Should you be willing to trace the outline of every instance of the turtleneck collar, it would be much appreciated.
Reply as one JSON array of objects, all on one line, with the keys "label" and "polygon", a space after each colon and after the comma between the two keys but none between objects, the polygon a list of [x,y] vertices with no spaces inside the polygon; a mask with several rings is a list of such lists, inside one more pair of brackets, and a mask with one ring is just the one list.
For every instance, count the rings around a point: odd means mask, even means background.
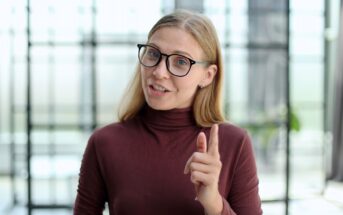
[{"label": "turtleneck collar", "polygon": [[145,105],[142,110],[140,114],[144,122],[152,126],[163,130],[166,129],[170,130],[175,129],[182,128],[190,126],[196,126],[196,123],[194,117],[192,107],[179,109],[165,110],[156,110],[152,108],[148,105]]}]

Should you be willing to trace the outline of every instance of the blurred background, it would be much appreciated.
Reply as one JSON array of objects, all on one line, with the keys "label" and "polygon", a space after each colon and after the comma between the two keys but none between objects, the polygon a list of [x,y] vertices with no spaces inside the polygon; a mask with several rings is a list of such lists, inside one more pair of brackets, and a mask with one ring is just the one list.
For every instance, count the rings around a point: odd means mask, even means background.
[{"label": "blurred background", "polygon": [[137,43],[144,43],[151,27],[161,16],[178,8],[188,9],[206,14],[213,22],[220,38],[225,66],[224,105],[225,114],[230,121],[247,129],[252,137],[257,162],[263,211],[266,215],[301,214],[343,214],[343,64],[338,60],[343,58],[342,3],[338,0],[243,0],[239,1],[227,0],[124,0],[58,0],[1,0],[0,6],[0,215],[61,215],[72,214],[72,207],[75,198],[81,159],[89,136],[94,129],[116,120],[116,112],[119,100],[137,62]]}]

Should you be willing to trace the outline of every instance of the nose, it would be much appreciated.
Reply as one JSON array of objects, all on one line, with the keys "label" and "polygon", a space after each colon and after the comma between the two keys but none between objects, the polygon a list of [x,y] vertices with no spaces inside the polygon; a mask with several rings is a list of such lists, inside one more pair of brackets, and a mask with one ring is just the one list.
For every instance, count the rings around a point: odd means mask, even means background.
[{"label": "nose", "polygon": [[158,79],[166,79],[170,77],[170,73],[168,72],[167,65],[167,60],[166,56],[162,56],[162,58],[158,64],[159,65],[156,65],[153,69],[153,75]]}]

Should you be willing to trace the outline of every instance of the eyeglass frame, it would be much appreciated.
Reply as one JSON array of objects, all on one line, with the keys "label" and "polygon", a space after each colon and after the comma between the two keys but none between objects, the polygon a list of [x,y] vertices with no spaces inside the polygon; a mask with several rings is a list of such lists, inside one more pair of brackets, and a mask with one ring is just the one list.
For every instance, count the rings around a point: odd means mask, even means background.
[{"label": "eyeglass frame", "polygon": [[[204,64],[208,65],[211,63],[207,61],[196,61],[190,58],[180,54],[170,54],[170,55],[163,53],[157,48],[151,45],[145,44],[137,44],[138,50],[138,57],[140,64],[146,67],[154,67],[158,65],[161,61],[163,56],[167,57],[166,58],[165,63],[166,63],[166,67],[169,73],[177,77],[184,77],[188,75],[191,69],[194,64]],[[175,55],[180,56],[185,58],[189,60],[190,64],[188,71],[183,75],[177,75],[170,71],[169,66],[169,57]],[[140,53],[140,51],[142,47],[150,47],[157,50],[160,54],[160,56],[158,60],[155,65],[149,66],[145,65],[141,60]]]}]

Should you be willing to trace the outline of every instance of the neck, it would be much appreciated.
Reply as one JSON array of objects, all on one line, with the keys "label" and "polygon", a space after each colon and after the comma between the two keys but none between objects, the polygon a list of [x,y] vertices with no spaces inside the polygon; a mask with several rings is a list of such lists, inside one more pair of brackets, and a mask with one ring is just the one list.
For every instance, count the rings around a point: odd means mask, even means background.
[{"label": "neck", "polygon": [[192,108],[193,107],[184,108],[180,109],[162,110],[156,110],[152,108],[147,105],[146,104],[140,114],[145,123],[160,129],[175,129],[182,128],[190,126],[195,126],[196,124],[193,113]]}]

